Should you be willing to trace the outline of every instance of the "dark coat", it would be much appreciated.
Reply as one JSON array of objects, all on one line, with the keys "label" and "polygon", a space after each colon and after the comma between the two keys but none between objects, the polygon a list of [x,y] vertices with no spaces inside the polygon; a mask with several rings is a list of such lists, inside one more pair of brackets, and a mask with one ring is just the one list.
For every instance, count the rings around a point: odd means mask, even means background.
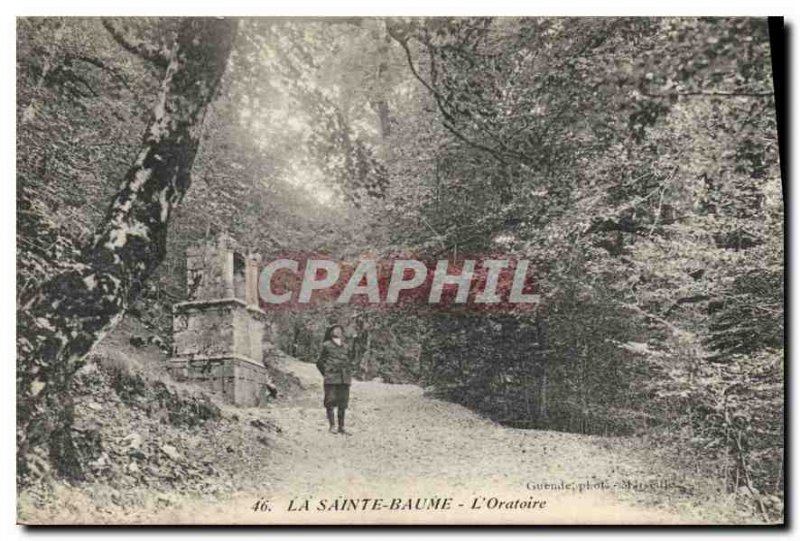
[{"label": "dark coat", "polygon": [[349,349],[344,342],[342,346],[338,346],[331,341],[325,341],[322,345],[322,349],[316,365],[321,373],[324,377],[324,383],[329,384],[351,384],[353,369]]}]

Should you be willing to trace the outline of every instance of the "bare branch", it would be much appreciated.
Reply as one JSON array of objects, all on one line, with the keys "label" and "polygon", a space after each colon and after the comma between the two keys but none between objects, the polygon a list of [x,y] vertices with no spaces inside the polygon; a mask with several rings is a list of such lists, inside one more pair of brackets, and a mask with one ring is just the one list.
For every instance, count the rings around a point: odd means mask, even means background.
[{"label": "bare branch", "polygon": [[408,65],[412,74],[432,95],[437,105],[437,107],[443,116],[442,123],[444,127],[459,139],[473,147],[488,153],[501,163],[508,165],[507,160],[496,150],[473,140],[458,131],[451,122],[455,120],[444,106],[443,99],[440,93],[424,79],[415,67],[410,49],[408,45],[408,38],[396,31],[387,23],[387,32],[403,49],[405,53]]},{"label": "bare branch", "polygon": [[116,27],[110,19],[103,18],[102,23],[114,40],[121,46],[128,51],[154,64],[159,68],[166,69],[169,61],[167,52],[147,42],[138,39]]}]

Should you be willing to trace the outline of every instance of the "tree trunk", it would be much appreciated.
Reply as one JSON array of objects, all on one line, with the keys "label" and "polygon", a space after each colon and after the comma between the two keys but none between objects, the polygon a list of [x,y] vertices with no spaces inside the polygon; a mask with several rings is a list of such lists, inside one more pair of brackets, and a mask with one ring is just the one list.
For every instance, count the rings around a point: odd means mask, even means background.
[{"label": "tree trunk", "polygon": [[391,135],[391,120],[390,111],[387,99],[387,95],[389,91],[387,82],[388,62],[389,46],[391,38],[387,33],[378,49],[378,54],[380,58],[377,76],[377,84],[378,86],[376,99],[371,103],[377,113],[379,118],[382,138],[385,139]]},{"label": "tree trunk", "polygon": [[64,474],[80,475],[80,467],[76,464],[71,434],[70,380],[93,346],[118,323],[143,283],[165,257],[168,222],[172,212],[189,188],[191,168],[197,151],[204,115],[223,75],[236,33],[236,21],[219,19],[187,19],[181,25],[175,45],[165,59],[167,66],[150,123],[135,161],[127,172],[91,245],[84,251],[81,261],[52,278],[18,308],[17,345],[17,419],[18,471],[23,477],[30,472],[27,466],[42,462],[42,452],[49,452],[49,460]]}]

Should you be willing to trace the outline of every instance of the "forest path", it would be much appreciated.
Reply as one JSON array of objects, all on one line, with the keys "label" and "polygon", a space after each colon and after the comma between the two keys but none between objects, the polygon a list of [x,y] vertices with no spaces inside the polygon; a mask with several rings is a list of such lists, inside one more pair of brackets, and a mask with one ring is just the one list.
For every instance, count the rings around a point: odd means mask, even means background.
[{"label": "forest path", "polygon": [[[322,404],[322,380],[313,364],[286,359],[279,368],[298,377],[305,389],[277,401],[266,410],[247,411],[277,424],[283,431],[271,437],[262,472],[253,472],[253,489],[244,489],[224,501],[175,507],[157,518],[158,522],[203,522],[281,524],[290,523],[380,523],[403,524],[437,523],[466,524],[490,523],[590,524],[613,523],[709,523],[736,520],[721,502],[706,501],[703,505],[681,494],[681,481],[671,469],[658,463],[640,449],[626,449],[624,438],[607,438],[546,431],[507,428],[487,420],[461,406],[427,397],[419,386],[387,384],[374,381],[353,383],[347,421],[351,436],[329,434]],[[416,498],[453,498],[447,510],[401,509],[417,504]],[[546,500],[544,508],[522,508],[488,509],[494,502],[526,502]],[[573,490],[530,489],[528,483],[574,483]],[[357,499],[358,510],[329,510],[335,499]],[[671,483],[673,487],[625,487],[624,483]],[[253,511],[258,500],[269,500],[270,511]],[[373,500],[382,498],[383,510],[372,510]],[[393,498],[400,499],[400,509],[390,509]],[[580,492],[579,482],[594,487]]]}]

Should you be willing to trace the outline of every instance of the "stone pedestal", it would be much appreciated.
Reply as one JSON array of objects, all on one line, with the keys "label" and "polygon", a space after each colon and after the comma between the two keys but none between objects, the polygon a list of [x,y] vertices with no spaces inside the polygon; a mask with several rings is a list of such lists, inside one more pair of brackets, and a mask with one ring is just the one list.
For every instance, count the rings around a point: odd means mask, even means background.
[{"label": "stone pedestal", "polygon": [[241,406],[257,406],[263,404],[266,397],[275,392],[263,363],[262,343],[265,327],[265,314],[257,305],[257,256],[243,256],[234,250],[230,240],[224,238],[219,241],[189,250],[187,256],[187,292],[190,300],[173,305],[173,333],[174,355],[168,362],[168,371],[176,380],[195,382],[223,395],[228,402]]}]

